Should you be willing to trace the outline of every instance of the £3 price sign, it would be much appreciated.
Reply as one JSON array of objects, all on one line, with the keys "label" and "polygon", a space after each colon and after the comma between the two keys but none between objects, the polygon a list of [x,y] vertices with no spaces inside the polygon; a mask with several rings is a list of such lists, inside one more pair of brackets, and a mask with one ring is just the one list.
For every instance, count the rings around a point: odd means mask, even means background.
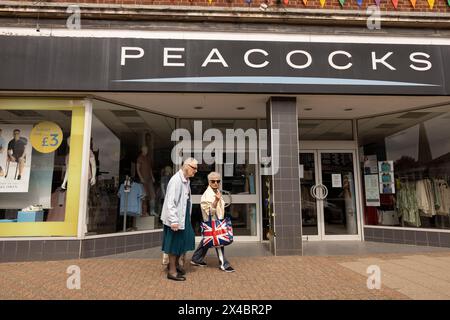
[{"label": "\u00a33 price sign", "polygon": [[33,148],[42,153],[49,153],[53,152],[58,149],[62,142],[63,138],[63,133],[59,125],[53,122],[48,121],[44,121],[39,123],[32,129],[30,138]]}]

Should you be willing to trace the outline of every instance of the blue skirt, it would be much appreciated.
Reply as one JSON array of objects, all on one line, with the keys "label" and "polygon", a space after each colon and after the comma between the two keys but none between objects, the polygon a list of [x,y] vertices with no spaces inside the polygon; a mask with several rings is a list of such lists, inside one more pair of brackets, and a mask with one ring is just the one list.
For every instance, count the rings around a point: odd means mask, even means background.
[{"label": "blue skirt", "polygon": [[186,211],[185,226],[184,230],[173,231],[169,226],[164,225],[163,236],[162,251],[168,254],[180,256],[189,251],[195,249],[195,234],[192,227],[190,219],[190,214],[189,210],[190,206],[189,200]]}]

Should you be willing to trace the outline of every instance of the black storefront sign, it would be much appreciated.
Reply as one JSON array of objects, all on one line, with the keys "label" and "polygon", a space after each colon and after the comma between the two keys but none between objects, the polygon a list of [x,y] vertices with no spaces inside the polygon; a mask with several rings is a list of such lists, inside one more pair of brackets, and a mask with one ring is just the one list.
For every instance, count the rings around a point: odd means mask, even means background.
[{"label": "black storefront sign", "polygon": [[229,92],[252,93],[304,93],[450,95],[450,46],[438,45],[422,45],[291,42],[261,41],[197,40],[51,37],[1,36],[0,41],[0,90],[45,90],[151,92]]}]

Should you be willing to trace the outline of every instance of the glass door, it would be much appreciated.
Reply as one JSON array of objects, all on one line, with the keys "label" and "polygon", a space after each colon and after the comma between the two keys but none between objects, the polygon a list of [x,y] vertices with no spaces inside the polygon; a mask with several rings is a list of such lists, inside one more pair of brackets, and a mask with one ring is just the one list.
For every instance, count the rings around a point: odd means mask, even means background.
[{"label": "glass door", "polygon": [[323,212],[323,239],[341,238],[344,236],[358,236],[357,219],[357,207],[355,181],[355,169],[354,156],[353,152],[339,152],[319,151],[320,161],[320,181],[323,192],[320,197],[320,200]]},{"label": "glass door", "polygon": [[[231,203],[225,209],[225,214],[231,218],[235,240],[254,241],[260,241],[260,236],[259,227],[260,223],[259,207],[259,198],[258,194],[259,184],[258,178],[257,165],[249,163],[249,151],[246,151],[245,158],[245,163],[240,164],[237,160],[237,152],[234,153],[234,163],[228,163],[198,164],[198,170],[195,176],[191,180],[192,204],[192,223],[196,236],[201,237],[200,226],[202,216],[200,204],[202,195],[208,186],[208,174],[213,171],[219,172],[222,176],[220,185],[226,204]],[[223,162],[227,159],[224,153]]]},{"label": "glass door", "polygon": [[355,185],[355,173],[356,171],[353,151],[339,151],[320,150],[316,151],[306,151],[300,153],[301,177],[301,197],[303,237],[308,240],[360,240],[360,235],[358,230],[357,189]]},{"label": "glass door", "polygon": [[318,219],[320,218],[318,212],[318,201],[315,194],[317,188],[316,187],[319,183],[317,172],[317,152],[313,151],[302,151],[300,154],[300,170],[301,192],[301,203],[302,225],[302,233],[304,237],[307,236],[308,240],[313,239],[318,239],[319,235],[319,226]]}]

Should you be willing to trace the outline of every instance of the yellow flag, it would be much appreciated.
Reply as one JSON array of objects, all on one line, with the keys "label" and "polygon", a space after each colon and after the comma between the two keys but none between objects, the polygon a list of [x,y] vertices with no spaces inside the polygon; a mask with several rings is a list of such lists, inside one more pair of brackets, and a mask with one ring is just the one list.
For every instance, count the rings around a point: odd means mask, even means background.
[{"label": "yellow flag", "polygon": [[307,4],[307,0],[303,0],[304,5],[306,6]]},{"label": "yellow flag", "polygon": [[323,8],[325,4],[325,0],[320,0],[321,7]]},{"label": "yellow flag", "polygon": [[435,1],[436,0],[427,0],[431,10],[432,9],[433,9]]},{"label": "yellow flag", "polygon": [[208,3],[211,4],[212,2],[212,0],[208,0]]},{"label": "yellow flag", "polygon": [[410,1],[412,5],[414,9],[416,5],[416,0],[410,0]]}]

